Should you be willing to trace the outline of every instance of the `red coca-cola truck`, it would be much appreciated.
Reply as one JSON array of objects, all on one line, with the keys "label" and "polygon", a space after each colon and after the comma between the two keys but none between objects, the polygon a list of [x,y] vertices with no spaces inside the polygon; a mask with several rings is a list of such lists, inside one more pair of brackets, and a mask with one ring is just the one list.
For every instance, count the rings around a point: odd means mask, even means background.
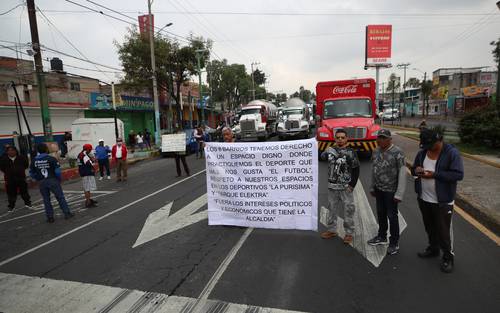
[{"label": "red coca-cola truck", "polygon": [[376,113],[375,91],[376,85],[374,79],[362,79],[320,82],[316,84],[316,111],[319,124],[316,137],[317,138],[319,151],[322,152],[335,143],[335,132],[339,129],[344,129],[347,133],[349,143],[355,150],[369,154],[376,148],[376,137],[380,126],[375,123]]}]

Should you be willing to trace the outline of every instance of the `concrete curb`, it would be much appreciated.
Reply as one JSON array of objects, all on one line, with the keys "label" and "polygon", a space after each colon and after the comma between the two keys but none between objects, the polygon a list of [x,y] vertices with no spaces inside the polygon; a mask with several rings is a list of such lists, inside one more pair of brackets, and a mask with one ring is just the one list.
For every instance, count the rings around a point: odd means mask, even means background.
[{"label": "concrete curb", "polygon": [[[455,201],[456,205],[457,205],[494,233],[498,236],[500,236],[500,220],[496,218],[493,214],[489,214],[490,210],[478,204],[457,192]],[[410,171],[413,163],[407,160],[406,161],[406,166]]]},{"label": "concrete curb", "polygon": [[[464,152],[461,152],[460,150],[460,154],[464,157],[492,166],[498,168],[500,168],[500,164],[496,163],[478,156],[469,154]],[[418,129],[415,129],[401,127],[390,127],[403,130],[414,131]],[[418,140],[414,138],[403,135],[400,135],[404,137],[418,142],[420,140]]]}]

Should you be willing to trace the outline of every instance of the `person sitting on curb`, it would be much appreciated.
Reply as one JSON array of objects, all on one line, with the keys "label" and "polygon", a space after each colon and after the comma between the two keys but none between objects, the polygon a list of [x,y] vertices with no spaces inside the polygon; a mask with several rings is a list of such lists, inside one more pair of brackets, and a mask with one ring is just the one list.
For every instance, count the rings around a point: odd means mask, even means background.
[{"label": "person sitting on curb", "polygon": [[92,144],[84,144],[83,149],[78,156],[78,161],[79,173],[82,178],[82,181],[85,198],[85,207],[89,208],[97,206],[95,200],[91,198],[91,191],[95,191],[97,189],[96,185],[94,165],[95,159],[94,155],[91,153],[92,149]]},{"label": "person sitting on curb", "polygon": [[337,222],[339,209],[344,209],[344,222],[345,236],[343,240],[345,244],[352,244],[355,227],[353,218],[355,211],[353,192],[359,177],[360,164],[355,151],[348,146],[347,132],[343,129],[338,129],[335,134],[336,147],[330,147],[320,155],[323,160],[327,159],[329,164],[328,173],[328,206],[327,231],[321,233],[321,238],[325,239],[329,239],[337,236]]},{"label": "person sitting on curb", "polygon": [[34,158],[32,160],[30,168],[30,176],[35,180],[39,182],[39,188],[43,199],[45,211],[48,223],[54,223],[54,215],[53,208],[50,197],[50,192],[54,193],[60,207],[64,214],[65,219],[69,219],[75,215],[71,212],[66,201],[60,182],[61,178],[61,170],[58,161],[53,157],[48,154],[48,147],[44,142],[37,145],[38,155]]}]

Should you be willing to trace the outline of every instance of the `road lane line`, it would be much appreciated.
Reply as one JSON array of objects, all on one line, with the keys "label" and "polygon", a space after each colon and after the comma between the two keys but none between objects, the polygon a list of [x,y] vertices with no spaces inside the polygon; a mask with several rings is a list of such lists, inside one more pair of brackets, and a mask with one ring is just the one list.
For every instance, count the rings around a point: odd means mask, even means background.
[{"label": "road lane line", "polygon": [[165,187],[160,189],[141,198],[127,204],[87,223],[75,228],[52,239],[39,245],[25,251],[19,254],[0,262],[0,267],[1,267],[28,254],[37,250],[52,243],[68,236],[73,233],[85,228],[104,219],[129,207],[136,204],[157,194],[169,189],[206,171],[205,169],[201,171],[183,179]]},{"label": "road lane line", "polygon": [[487,228],[473,217],[461,208],[455,204],[454,207],[455,212],[457,212],[462,218],[468,222],[498,245],[500,245],[500,237],[498,236]]},{"label": "road lane line", "polygon": [[242,246],[255,228],[247,228],[237,243],[233,247],[224,260],[220,265],[204,288],[200,294],[194,306],[191,308],[190,312],[198,312],[204,304],[213,290],[216,285]]},{"label": "road lane line", "polygon": [[[20,219],[34,215],[38,214],[45,213],[45,211],[43,207],[34,212],[30,213],[16,217],[9,219],[1,221],[0,220],[0,224],[3,224],[12,221]],[[67,204],[70,205],[80,202],[84,200],[84,198],[79,198],[71,201],[68,201]],[[94,199],[103,196],[108,195],[106,194],[101,194],[94,197],[93,196]],[[54,212],[56,209],[60,209],[57,202],[52,204],[57,204],[58,208],[54,208]],[[77,212],[82,209],[80,208],[74,210]]]},{"label": "road lane line", "polygon": [[[454,210],[465,220],[486,236],[489,238],[498,245],[500,245],[500,237],[498,236],[477,220],[460,207],[458,205],[454,204]],[[409,168],[407,166],[407,171],[411,177],[411,172]]]}]

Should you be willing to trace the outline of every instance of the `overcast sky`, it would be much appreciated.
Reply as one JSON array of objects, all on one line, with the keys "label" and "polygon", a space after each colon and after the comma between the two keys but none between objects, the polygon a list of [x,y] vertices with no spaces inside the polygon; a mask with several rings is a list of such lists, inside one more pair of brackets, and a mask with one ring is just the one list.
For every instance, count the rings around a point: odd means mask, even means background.
[{"label": "overcast sky", "polygon": [[[225,58],[231,63],[243,63],[249,69],[252,62],[261,63],[257,66],[269,76],[267,87],[271,92],[285,92],[290,95],[301,86],[313,90],[318,81],[370,77],[375,77],[375,70],[363,70],[364,60],[365,26],[371,24],[393,24],[392,64],[411,63],[407,76],[422,79],[423,74],[412,68],[417,68],[431,76],[435,69],[447,67],[457,67],[494,66],[489,43],[500,37],[500,11],[496,6],[496,0],[443,0],[397,1],[379,0],[375,1],[335,0],[255,0],[251,1],[229,0],[157,0],[152,4],[156,27],[161,27],[170,22],[174,23],[167,30],[185,38],[191,33],[212,39],[214,43],[212,58]],[[55,27],[51,26],[38,13],[38,21],[41,44],[74,56],[81,56],[58,32],[56,28],[91,61],[117,68],[121,68],[113,41],[122,42],[129,25],[62,0],[35,0],[38,5]],[[14,44],[4,42],[26,43],[31,41],[26,7],[21,6],[0,17],[0,44],[10,47]],[[147,0],[93,0],[95,2],[135,18],[139,14],[147,11]],[[83,70],[67,67],[66,71],[98,78],[107,82],[119,80],[117,74]],[[43,52],[43,58],[58,56],[65,64],[95,70],[94,65],[53,53]],[[132,22],[126,17],[99,7],[87,0],[70,0]],[[1,0],[0,5],[0,15],[19,4],[22,0]],[[385,81],[392,71],[403,77],[403,70],[395,68],[381,70],[381,81]],[[15,52],[0,46],[0,55],[15,56]],[[104,71],[114,71],[100,67]]]}]

